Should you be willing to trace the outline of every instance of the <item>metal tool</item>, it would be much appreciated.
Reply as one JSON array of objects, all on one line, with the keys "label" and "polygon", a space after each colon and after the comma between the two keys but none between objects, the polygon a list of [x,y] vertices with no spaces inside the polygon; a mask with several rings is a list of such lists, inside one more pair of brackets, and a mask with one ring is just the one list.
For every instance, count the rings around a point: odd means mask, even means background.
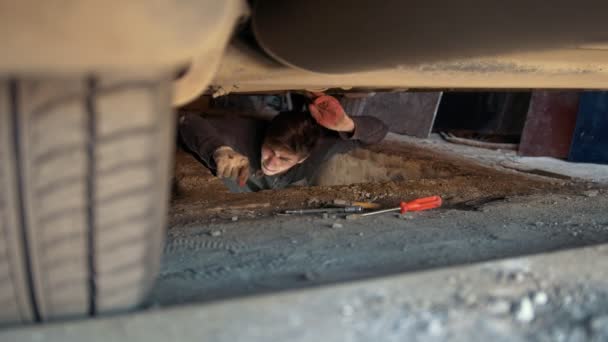
[{"label": "metal tool", "polygon": [[333,201],[333,205],[341,207],[352,206],[358,206],[363,208],[364,209],[378,209],[380,206],[380,204],[371,202],[346,201],[346,200],[337,199]]},{"label": "metal tool", "polygon": [[362,217],[383,214],[389,212],[400,211],[401,215],[407,212],[422,211],[437,208],[442,205],[442,201],[441,197],[437,196],[432,196],[414,200],[409,202],[401,202],[399,207],[375,211],[370,212],[361,214],[353,214],[346,217],[348,219],[354,219]]},{"label": "metal tool", "polygon": [[311,214],[317,214],[330,213],[334,214],[339,213],[358,213],[363,211],[363,208],[359,206],[347,206],[349,207],[331,208],[307,209],[291,210],[287,210],[282,213],[284,214],[291,215],[298,214],[296,215]]}]

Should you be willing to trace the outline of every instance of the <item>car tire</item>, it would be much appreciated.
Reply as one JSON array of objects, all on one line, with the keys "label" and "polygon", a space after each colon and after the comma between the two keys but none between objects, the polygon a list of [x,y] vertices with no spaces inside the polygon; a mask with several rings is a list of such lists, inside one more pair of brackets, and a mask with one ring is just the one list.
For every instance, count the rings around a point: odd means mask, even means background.
[{"label": "car tire", "polygon": [[158,271],[162,248],[168,199],[174,128],[173,120],[170,114],[170,80],[147,80],[125,81],[100,77],[38,80],[18,79],[0,81],[0,308],[0,324],[50,321],[73,317],[93,316],[136,307],[150,288]]}]

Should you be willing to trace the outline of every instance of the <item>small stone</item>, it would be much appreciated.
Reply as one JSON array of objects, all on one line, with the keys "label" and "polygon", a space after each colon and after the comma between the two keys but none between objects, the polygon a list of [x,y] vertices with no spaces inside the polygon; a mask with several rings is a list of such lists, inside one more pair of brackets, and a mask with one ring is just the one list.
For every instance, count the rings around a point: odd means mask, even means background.
[{"label": "small stone", "polygon": [[365,233],[361,232],[357,234],[360,236],[364,236],[364,234]]},{"label": "small stone", "polygon": [[346,317],[349,317],[353,315],[354,313],[354,309],[352,306],[348,305],[344,305],[342,308],[342,315]]},{"label": "small stone", "polygon": [[477,300],[477,297],[473,294],[468,294],[464,297],[464,301],[467,305],[471,306],[475,304]]},{"label": "small stone", "polygon": [[534,309],[533,305],[531,301],[528,297],[524,297],[515,308],[515,317],[517,321],[524,323],[528,323],[533,320],[535,316]]},{"label": "small stone", "polygon": [[546,293],[542,291],[540,291],[533,294],[532,300],[535,305],[537,305],[541,306],[547,304],[548,300],[548,297]]},{"label": "small stone", "polygon": [[318,277],[316,273],[312,272],[307,272],[302,275],[302,279],[309,281],[312,281],[318,279]]},{"label": "small stone", "polygon": [[339,199],[335,199],[333,202],[334,205],[339,206],[345,206],[349,205],[349,202],[345,200]]},{"label": "small stone", "polygon": [[238,216],[234,216],[230,219],[234,222],[238,221],[239,217],[238,219]]},{"label": "small stone", "polygon": [[537,222],[536,221],[534,225],[538,227],[540,227],[544,225],[544,223],[540,221]]},{"label": "small stone", "polygon": [[590,325],[592,331],[593,331],[594,335],[599,335],[604,337],[608,337],[608,315],[605,315],[601,316],[597,316],[599,317],[592,318]]},{"label": "small stone", "polygon": [[509,274],[509,279],[518,283],[520,283],[524,281],[525,277],[524,273],[519,271],[517,272],[516,272]]},{"label": "small stone", "polygon": [[487,309],[491,314],[496,315],[503,315],[508,314],[511,309],[511,303],[506,300],[499,299],[491,301],[487,306]]},{"label": "small stone", "polygon": [[344,228],[343,227],[343,225],[339,223],[335,222],[337,223],[333,223],[331,227],[334,229]]},{"label": "small stone", "polygon": [[328,219],[329,218],[329,214],[327,213],[323,213],[322,217],[324,218],[322,219]]},{"label": "small stone", "polygon": [[429,310],[431,308],[432,304],[430,301],[426,300],[422,300],[418,305],[419,308],[423,310]]},{"label": "small stone", "polygon": [[222,235],[222,232],[219,230],[213,230],[209,232],[209,235],[213,237],[218,237]]},{"label": "small stone", "polygon": [[583,194],[587,197],[595,197],[599,195],[599,191],[597,190],[588,190],[583,192]]},{"label": "small stone", "polygon": [[584,328],[580,327],[574,327],[572,331],[570,333],[567,339],[567,342],[582,342],[589,341],[589,339],[587,335],[587,333]]},{"label": "small stone", "polygon": [[314,197],[310,199],[307,202],[308,206],[312,206],[317,204],[320,203],[319,199],[318,199]]},{"label": "small stone", "polygon": [[428,324],[427,329],[427,333],[432,336],[438,337],[438,336],[442,335],[443,331],[443,326],[440,320],[436,319],[432,319]]}]

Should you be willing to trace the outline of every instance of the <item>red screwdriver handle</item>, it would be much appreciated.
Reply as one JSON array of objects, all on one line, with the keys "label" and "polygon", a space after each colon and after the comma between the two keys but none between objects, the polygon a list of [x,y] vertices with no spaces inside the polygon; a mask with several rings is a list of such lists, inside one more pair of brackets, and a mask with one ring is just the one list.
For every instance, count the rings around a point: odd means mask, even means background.
[{"label": "red screwdriver handle", "polygon": [[402,214],[409,211],[420,211],[432,209],[440,207],[442,205],[442,201],[441,197],[437,196],[427,197],[418,199],[408,202],[401,202],[400,204],[401,212]]}]

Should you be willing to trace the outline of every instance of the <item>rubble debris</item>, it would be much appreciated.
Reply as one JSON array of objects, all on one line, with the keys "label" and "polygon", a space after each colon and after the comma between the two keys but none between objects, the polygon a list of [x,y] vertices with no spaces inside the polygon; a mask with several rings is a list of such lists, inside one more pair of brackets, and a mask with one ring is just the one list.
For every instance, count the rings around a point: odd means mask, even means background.
[{"label": "rubble debris", "polygon": [[308,281],[313,281],[318,279],[318,274],[314,272],[310,271],[303,273],[302,275],[302,279]]},{"label": "rubble debris", "polygon": [[597,197],[599,195],[599,191],[597,190],[588,190],[583,192],[583,194],[587,197]]},{"label": "rubble debris", "polygon": [[414,218],[413,215],[409,214],[397,214],[394,216],[400,219],[406,220],[410,220]]},{"label": "rubble debris", "polygon": [[352,202],[341,199],[336,199],[333,201],[333,205],[340,206],[346,206],[350,205],[350,203]]},{"label": "rubble debris", "polygon": [[513,281],[517,283],[521,283],[524,281],[525,277],[525,276],[524,272],[520,271],[514,271],[516,272],[509,273],[507,279]]},{"label": "rubble debris", "polygon": [[329,218],[329,214],[327,213],[323,213],[322,218],[324,219],[328,219]]},{"label": "rubble debris", "polygon": [[234,216],[230,219],[234,222],[238,221],[239,217],[238,219],[238,216]]},{"label": "rubble debris", "polygon": [[332,224],[331,228],[336,229],[343,228],[343,225],[340,223],[336,222]]},{"label": "rubble debris", "polygon": [[608,336],[608,315],[605,315],[593,318],[592,318],[590,323],[590,327],[594,335],[604,336]]},{"label": "rubble debris", "polygon": [[542,291],[537,291],[539,292],[534,293],[532,297],[532,300],[535,305],[540,306],[547,304],[548,300],[548,297],[546,293]]},{"label": "rubble debris", "polygon": [[514,307],[514,312],[516,320],[523,323],[527,323],[533,320],[535,316],[534,308],[532,302],[529,297],[525,297]]},{"label": "rubble debris", "polygon": [[353,315],[354,313],[354,308],[350,305],[344,305],[342,308],[342,315],[346,317],[349,317]]},{"label": "rubble debris", "polygon": [[583,327],[574,327],[570,333],[567,339],[568,342],[585,342],[590,340],[586,331]]},{"label": "rubble debris", "polygon": [[219,230],[213,230],[209,232],[209,235],[213,237],[218,237],[222,235],[222,232]]},{"label": "rubble debris", "polygon": [[307,202],[308,207],[309,206],[313,206],[319,204],[320,202],[321,201],[317,198],[313,197],[314,198],[310,198]]},{"label": "rubble debris", "polygon": [[502,299],[496,299],[491,301],[487,304],[486,308],[488,312],[494,315],[505,315],[509,313],[511,309],[511,304],[509,301]]},{"label": "rubble debris", "polygon": [[428,322],[427,329],[427,333],[431,336],[438,337],[442,335],[443,333],[443,325],[439,319],[432,319]]},{"label": "rubble debris", "polygon": [[471,306],[475,305],[477,301],[477,298],[474,293],[470,293],[464,296],[464,300],[465,304]]}]

